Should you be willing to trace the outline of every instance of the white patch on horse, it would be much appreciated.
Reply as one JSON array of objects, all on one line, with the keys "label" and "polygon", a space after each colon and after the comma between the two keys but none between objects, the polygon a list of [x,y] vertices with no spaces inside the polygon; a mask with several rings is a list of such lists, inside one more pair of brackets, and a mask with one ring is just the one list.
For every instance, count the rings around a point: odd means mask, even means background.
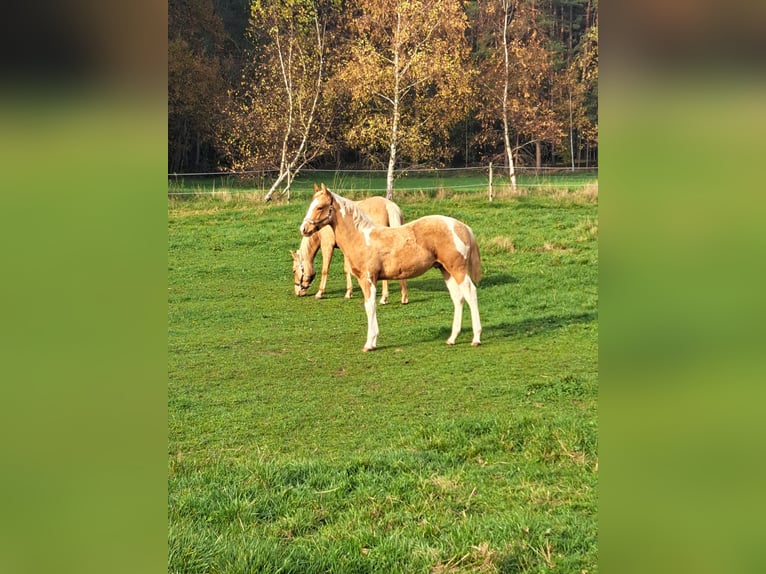
[{"label": "white patch on horse", "polygon": [[318,204],[317,199],[313,199],[308,209],[307,213],[302,222],[299,229],[302,234],[305,229],[305,224],[311,220],[309,216],[311,215]]},{"label": "white patch on horse", "polygon": [[469,245],[463,242],[461,238],[458,235],[455,230],[455,220],[449,217],[443,216],[443,220],[452,234],[454,244],[457,251],[466,259],[468,258],[469,250]]}]

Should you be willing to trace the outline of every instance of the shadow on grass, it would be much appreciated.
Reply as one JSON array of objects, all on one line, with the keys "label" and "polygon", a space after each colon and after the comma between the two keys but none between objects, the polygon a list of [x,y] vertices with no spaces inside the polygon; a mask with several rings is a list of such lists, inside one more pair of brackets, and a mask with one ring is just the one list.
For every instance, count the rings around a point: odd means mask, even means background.
[{"label": "shadow on grass", "polygon": [[[426,301],[422,298],[417,298],[416,291],[431,292],[442,292],[448,295],[448,290],[444,280],[440,274],[432,276],[430,272],[428,277],[423,276],[407,280],[408,288],[410,292],[409,298],[410,302]],[[502,285],[514,284],[520,282],[517,278],[509,274],[494,274],[483,277],[477,287],[480,294],[482,289]],[[389,280],[389,287],[390,293],[389,302],[400,302],[400,286],[398,280]],[[343,299],[345,295],[345,288],[330,287],[325,291],[324,298],[333,298]],[[362,301],[362,292],[356,280],[354,280],[352,299],[357,298]],[[381,282],[379,280],[376,293],[379,299],[382,289]],[[307,296],[313,297],[316,293],[316,288],[311,287]]]},{"label": "shadow on grass", "polygon": [[598,314],[595,310],[591,312],[581,313],[566,315],[552,315],[527,319],[517,322],[505,322],[494,325],[484,325],[482,335],[488,338],[501,337],[516,338],[522,336],[531,336],[543,332],[562,328],[570,325],[591,323],[597,321]]},{"label": "shadow on grass", "polygon": [[[505,322],[497,324],[482,324],[482,344],[498,338],[517,338],[533,336],[537,334],[562,328],[570,325],[591,323],[597,321],[598,313],[595,311],[568,315],[552,315],[527,319],[516,322]],[[432,340],[446,339],[452,330],[448,327],[441,327]],[[470,321],[464,318],[462,333],[471,333]]]},{"label": "shadow on grass", "polygon": [[[412,290],[448,292],[444,279],[440,275],[437,277],[419,278],[408,280],[408,287]],[[477,287],[480,294],[483,287],[484,288],[500,285],[505,285],[514,284],[520,282],[517,278],[509,274],[493,274],[482,278]]]}]

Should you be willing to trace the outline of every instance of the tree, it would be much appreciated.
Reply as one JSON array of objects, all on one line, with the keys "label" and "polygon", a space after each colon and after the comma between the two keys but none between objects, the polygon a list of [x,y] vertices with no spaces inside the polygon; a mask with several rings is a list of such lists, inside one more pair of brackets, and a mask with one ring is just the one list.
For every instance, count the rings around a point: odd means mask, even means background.
[{"label": "tree", "polygon": [[485,142],[495,139],[498,123],[502,128],[503,152],[512,188],[516,190],[516,157],[520,149],[533,143],[535,147],[535,164],[538,169],[541,165],[541,142],[562,137],[562,129],[551,105],[551,82],[553,66],[551,42],[538,24],[540,13],[534,2],[522,0],[490,0],[480,3],[478,26],[481,45],[476,52],[483,90],[487,97],[480,101],[477,116],[482,120],[483,130],[479,139]]},{"label": "tree", "polygon": [[319,3],[313,0],[289,0],[285,2],[265,2],[253,0],[251,7],[250,37],[253,44],[253,58],[245,70],[240,90],[232,92],[228,109],[230,121],[222,131],[221,136],[233,167],[243,169],[278,165],[279,174],[264,198],[267,202],[283,182],[288,193],[292,180],[304,165],[325,149],[315,124],[325,79],[325,39],[326,27]]},{"label": "tree", "polygon": [[390,199],[393,194],[394,171],[401,154],[407,154],[413,160],[434,156],[434,139],[441,134],[446,139],[453,124],[463,119],[471,93],[471,73],[466,64],[468,48],[465,38],[467,19],[461,0],[362,0],[358,5],[360,12],[354,17],[351,56],[340,75],[351,102],[352,122],[345,135],[349,143],[373,154],[383,152],[388,154],[386,196]]},{"label": "tree", "polygon": [[225,76],[224,47],[226,36],[221,19],[217,15],[212,0],[171,0],[169,5],[168,44],[168,169],[175,172],[191,169],[210,168],[218,162],[215,140],[216,127],[221,120],[221,102],[227,86]]},{"label": "tree", "polygon": [[578,104],[572,114],[572,120],[573,129],[577,129],[580,136],[587,146],[597,145],[598,141],[598,25],[597,17],[594,25],[589,27],[583,37],[572,64],[570,73],[573,78],[573,91],[575,95],[575,100]]},{"label": "tree", "polygon": [[513,181],[520,165],[567,162],[594,161],[598,150],[598,0],[360,0],[354,3],[337,0],[170,0],[168,28],[168,171],[271,170],[279,172],[268,198],[281,187],[288,191],[293,177],[307,164],[318,167],[363,161],[367,166],[387,167],[387,195],[391,197],[396,171],[415,164],[450,165],[457,159],[503,157]]},{"label": "tree", "polygon": [[566,129],[567,138],[559,138],[562,153],[573,169],[585,143],[588,158],[591,145],[595,148],[597,144],[597,123],[598,108],[597,77],[598,55],[597,30],[598,0],[539,0],[542,13],[538,24],[552,40],[551,57],[554,63],[551,78],[551,106],[559,124]]}]

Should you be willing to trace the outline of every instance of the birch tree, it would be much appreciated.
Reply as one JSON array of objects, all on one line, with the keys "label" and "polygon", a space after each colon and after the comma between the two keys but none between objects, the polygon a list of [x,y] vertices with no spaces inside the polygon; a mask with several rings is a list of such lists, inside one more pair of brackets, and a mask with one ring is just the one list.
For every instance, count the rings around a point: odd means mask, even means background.
[{"label": "birch tree", "polygon": [[502,40],[503,60],[504,64],[503,71],[502,115],[504,143],[504,147],[506,155],[506,161],[513,192],[517,191],[517,186],[513,156],[510,140],[509,113],[510,58],[510,51],[509,30],[510,22],[513,17],[514,7],[514,0],[501,0],[502,6]]},{"label": "birch tree", "polygon": [[283,193],[288,193],[293,179],[305,165],[325,149],[321,135],[316,125],[325,79],[325,45],[326,27],[317,2],[310,0],[289,0],[281,2],[265,2],[254,0],[251,6],[250,37],[254,46],[252,63],[245,69],[240,90],[232,94],[229,107],[230,119],[222,135],[227,144],[230,160],[235,169],[260,169],[278,167],[278,174],[264,198],[268,202],[280,187],[284,185]]},{"label": "birch tree", "polygon": [[521,0],[488,0],[480,3],[479,36],[482,40],[479,62],[483,91],[488,96],[480,102],[477,115],[485,127],[479,139],[490,145],[499,129],[502,133],[502,149],[512,189],[517,190],[516,169],[516,156],[526,146],[535,144],[535,166],[541,166],[541,142],[559,140],[564,135],[551,103],[551,89],[553,74],[552,44],[538,25],[540,14],[534,3]]},{"label": "birch tree", "polygon": [[352,123],[345,135],[348,143],[365,151],[370,155],[387,154],[386,198],[393,198],[394,171],[403,153],[413,160],[433,156],[433,141],[437,134],[447,135],[450,127],[463,118],[471,92],[471,74],[466,64],[468,48],[465,38],[467,20],[462,0],[361,0],[358,4],[359,14],[354,18],[351,45],[351,56],[340,76],[349,93],[352,109]]}]

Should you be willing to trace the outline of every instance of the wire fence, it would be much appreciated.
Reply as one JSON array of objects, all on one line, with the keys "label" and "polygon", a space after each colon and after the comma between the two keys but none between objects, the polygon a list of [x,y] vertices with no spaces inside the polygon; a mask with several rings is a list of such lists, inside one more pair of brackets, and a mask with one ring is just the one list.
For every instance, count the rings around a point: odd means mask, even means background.
[{"label": "wire fence", "polygon": [[[507,168],[489,165],[485,166],[452,168],[408,168],[396,170],[394,176],[394,190],[398,192],[422,192],[429,193],[442,190],[457,191],[489,191],[491,197],[493,187],[500,190],[511,185]],[[210,195],[217,192],[240,193],[266,192],[279,175],[278,170],[252,170],[248,171],[176,173],[168,173],[168,196]],[[386,192],[386,170],[382,169],[302,169],[292,182],[290,192],[294,194],[313,193],[313,184],[323,182],[336,192],[347,193],[362,191],[377,194]],[[579,188],[597,182],[598,167],[515,167],[516,183],[518,189],[551,188]],[[285,182],[281,183],[282,190],[277,193],[284,193]]]}]

